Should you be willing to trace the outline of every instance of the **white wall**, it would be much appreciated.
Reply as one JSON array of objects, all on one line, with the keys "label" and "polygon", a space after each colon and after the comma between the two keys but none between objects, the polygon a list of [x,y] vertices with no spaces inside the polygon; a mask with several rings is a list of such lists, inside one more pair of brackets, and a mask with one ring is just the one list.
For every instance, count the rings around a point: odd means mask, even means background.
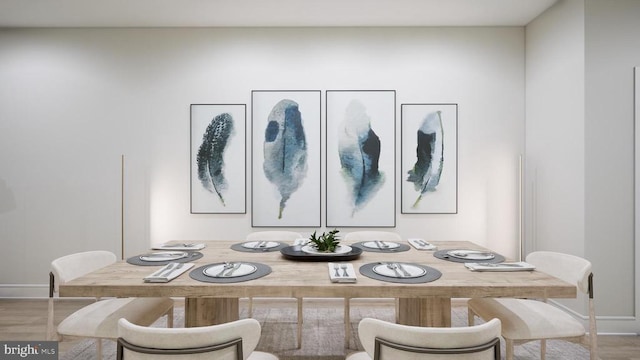
[{"label": "white wall", "polygon": [[[558,251],[585,257],[585,179],[584,68],[584,6],[582,0],[572,0],[560,2],[527,25],[526,30],[526,202],[526,230],[525,245],[526,253],[538,250]],[[559,301],[582,314],[587,314],[583,299],[565,300]]]},{"label": "white wall", "polygon": [[[640,332],[640,322],[637,317],[638,301],[637,258],[634,231],[633,67],[640,63],[640,40],[637,35],[640,31],[640,3],[633,1],[564,0],[559,2],[526,27],[526,101],[527,215],[526,248],[530,251],[539,249],[561,251],[587,257],[593,265],[599,332]],[[586,310],[583,299],[562,302],[585,318]]]},{"label": "white wall", "polygon": [[527,234],[526,247],[528,252],[539,249],[570,252],[580,256],[584,255],[584,59],[584,11],[579,1],[564,1],[555,6],[526,26],[526,88],[527,118],[526,122]]},{"label": "white wall", "polygon": [[585,113],[586,173],[585,210],[586,230],[585,249],[586,255],[593,259],[595,276],[598,280],[596,290],[602,297],[597,305],[603,320],[620,323],[617,330],[628,329],[640,334],[640,290],[638,246],[634,231],[634,67],[640,65],[640,2],[633,0],[618,0],[614,2],[587,0],[585,4],[586,109]]},{"label": "white wall", "polygon": [[[0,240],[5,249],[0,255],[0,296],[43,295],[50,260],[73,251],[101,248],[120,253],[120,155],[125,154],[125,256],[145,251],[150,244],[169,240],[242,239],[251,229],[250,168],[248,163],[248,211],[246,215],[193,215],[189,213],[189,104],[194,103],[247,103],[249,115],[251,89],[393,89],[397,91],[397,118],[400,122],[400,103],[459,103],[458,143],[459,163],[458,215],[398,215],[396,229],[403,237],[420,236],[430,240],[470,240],[496,249],[509,256],[516,256],[518,233],[517,202],[518,156],[524,150],[524,28],[354,28],[246,29],[56,29],[0,30],[0,214]],[[397,173],[396,200],[400,199],[399,185],[405,175]],[[295,229],[307,234],[316,229]],[[396,154],[399,165],[399,139]]]}]

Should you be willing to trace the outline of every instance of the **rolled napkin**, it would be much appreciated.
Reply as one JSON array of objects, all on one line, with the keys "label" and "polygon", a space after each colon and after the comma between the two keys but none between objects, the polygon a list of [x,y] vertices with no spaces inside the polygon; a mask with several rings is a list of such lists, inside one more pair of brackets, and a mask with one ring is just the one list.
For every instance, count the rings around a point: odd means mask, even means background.
[{"label": "rolled napkin", "polygon": [[151,274],[144,278],[144,282],[164,283],[168,282],[172,280],[190,269],[196,264],[192,263],[177,263],[173,262],[168,264]]},{"label": "rolled napkin", "polygon": [[408,241],[412,246],[418,250],[431,250],[429,251],[437,250],[437,247],[434,245],[425,241],[424,239],[418,238],[409,238]]},{"label": "rolled napkin", "polygon": [[486,263],[468,262],[464,264],[469,270],[474,271],[492,271],[496,272],[501,271],[530,271],[535,269],[534,265],[525,262],[495,263]]},{"label": "rolled napkin", "polygon": [[352,264],[348,263],[335,263],[329,262],[328,265],[329,275],[331,282],[340,283],[353,283],[357,281],[356,273]]},{"label": "rolled napkin", "polygon": [[203,243],[164,243],[166,244],[157,245],[153,246],[152,249],[157,250],[190,250],[194,251],[203,249],[206,245]]}]

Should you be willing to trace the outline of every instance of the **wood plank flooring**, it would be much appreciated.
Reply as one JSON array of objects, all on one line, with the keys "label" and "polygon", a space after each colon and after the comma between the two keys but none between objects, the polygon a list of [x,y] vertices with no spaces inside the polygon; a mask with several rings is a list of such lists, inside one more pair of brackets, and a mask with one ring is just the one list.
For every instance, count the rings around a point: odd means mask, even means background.
[{"label": "wood plank flooring", "polygon": [[[47,306],[47,300],[39,299],[0,299],[0,341],[21,341],[46,340]],[[604,360],[640,360],[640,336],[618,336],[602,335],[598,337],[600,358]],[[56,304],[56,324],[69,314],[88,303],[86,300],[68,299],[57,299]],[[77,341],[65,341],[59,343],[59,351],[63,353],[75,345]],[[184,306],[179,301],[175,306]]]}]

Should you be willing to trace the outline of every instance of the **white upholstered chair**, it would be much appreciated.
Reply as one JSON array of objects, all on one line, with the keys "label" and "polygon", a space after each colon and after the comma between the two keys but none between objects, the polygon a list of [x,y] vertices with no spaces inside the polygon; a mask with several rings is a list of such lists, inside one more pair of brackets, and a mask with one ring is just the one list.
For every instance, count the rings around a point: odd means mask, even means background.
[{"label": "white upholstered chair", "polygon": [[590,356],[592,360],[597,359],[597,336],[596,323],[593,299],[593,284],[590,262],[580,257],[555,252],[539,251],[530,254],[526,257],[526,261],[536,266],[536,269],[575,285],[579,290],[589,295],[589,332],[588,336],[583,324],[578,320],[566,312],[542,299],[482,298],[475,298],[468,301],[469,320],[470,325],[474,323],[474,316],[478,316],[483,319],[499,318],[502,322],[502,335],[506,341],[506,360],[513,360],[513,350],[514,344],[520,344],[536,340],[541,340],[541,358],[545,359],[546,339],[559,339],[586,344],[590,344]]},{"label": "white upholstered chair", "polygon": [[[246,241],[277,241],[292,244],[297,239],[303,237],[300,233],[289,231],[279,231],[276,230],[272,231],[258,231],[247,234]],[[297,298],[297,344],[298,348],[301,348],[302,335],[303,307],[302,298]],[[249,318],[253,316],[253,298],[249,296],[248,303]]]},{"label": "white upholstered chair", "polygon": [[416,360],[421,359],[496,360],[500,359],[500,320],[494,319],[480,325],[468,327],[421,327],[396,324],[376,319],[366,318],[359,323],[358,332],[361,343],[365,351],[351,354],[345,359],[350,360],[401,360],[405,359]]},{"label": "white upholstered chair", "polygon": [[117,337],[117,321],[121,318],[125,318],[137,324],[144,325],[150,325],[166,314],[168,327],[173,326],[173,309],[174,301],[170,298],[111,298],[103,300],[98,299],[93,303],[78,310],[64,319],[56,328],[54,324],[54,297],[58,292],[60,285],[115,262],[117,258],[114,254],[108,251],[87,251],[64,256],[54,260],[51,264],[47,330],[47,336],[49,340],[61,340],[65,337],[74,337],[95,338],[97,342],[97,355],[99,360],[102,356],[101,339],[109,339],[115,341]]},{"label": "white upholstered chair", "polygon": [[[356,231],[345,234],[344,238],[343,238],[345,245],[366,241],[380,240],[379,241],[401,242],[402,238],[399,234],[389,231]],[[345,346],[348,347],[350,340],[351,329],[350,328],[350,298],[345,298],[345,308],[344,312],[345,324]],[[396,321],[397,319],[397,310],[396,312]],[[396,303],[396,310],[397,308],[397,301]]]},{"label": "white upholstered chair", "polygon": [[125,319],[119,319],[116,360],[187,359],[191,360],[208,359],[235,360],[279,360],[276,356],[269,353],[254,351],[259,342],[261,334],[261,327],[258,321],[254,319],[243,319],[223,324],[199,327],[179,328],[157,328],[135,325]]}]

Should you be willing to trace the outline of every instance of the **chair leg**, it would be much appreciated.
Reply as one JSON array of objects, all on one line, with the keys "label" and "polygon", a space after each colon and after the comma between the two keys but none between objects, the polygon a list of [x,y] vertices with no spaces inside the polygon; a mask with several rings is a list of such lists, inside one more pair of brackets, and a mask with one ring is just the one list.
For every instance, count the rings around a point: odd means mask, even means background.
[{"label": "chair leg", "polygon": [[399,302],[400,304],[399,298],[395,298],[395,321],[398,325],[399,321]]},{"label": "chair leg", "polygon": [[540,355],[541,360],[545,360],[546,358],[546,340],[544,339],[542,339],[540,343],[541,354]]},{"label": "chair leg", "polygon": [[590,360],[599,360],[597,342],[595,339],[598,335],[590,335],[589,343],[590,353]]},{"label": "chair leg", "polygon": [[173,328],[174,326],[174,308],[172,307],[167,313],[167,328]]},{"label": "chair leg", "polygon": [[344,302],[344,313],[345,335],[345,348],[349,348],[350,344],[351,331],[350,320],[350,299],[345,297]]},{"label": "chair leg", "polygon": [[599,360],[598,354],[597,337],[597,331],[596,320],[595,315],[594,302],[593,298],[590,298],[589,303],[589,316],[590,320],[589,329],[589,339],[588,337],[590,352],[590,360]]},{"label": "chair leg", "polygon": [[96,340],[96,351],[97,359],[100,360],[102,359],[102,339],[98,338]]},{"label": "chair leg", "polygon": [[506,360],[513,360],[514,354],[514,344],[513,340],[507,339],[505,339],[506,349]]},{"label": "chair leg", "polygon": [[470,326],[474,326],[475,320],[475,312],[470,308],[468,308],[468,325]]},{"label": "chair leg", "polygon": [[297,320],[297,344],[299,350],[301,348],[302,336],[303,313],[303,309],[302,298],[297,298],[297,313],[298,311]]},{"label": "chair leg", "polygon": [[46,339],[50,341],[57,340],[57,332],[54,323],[54,306],[53,301],[54,301],[52,297],[50,297],[48,301],[48,309],[47,330]]}]

